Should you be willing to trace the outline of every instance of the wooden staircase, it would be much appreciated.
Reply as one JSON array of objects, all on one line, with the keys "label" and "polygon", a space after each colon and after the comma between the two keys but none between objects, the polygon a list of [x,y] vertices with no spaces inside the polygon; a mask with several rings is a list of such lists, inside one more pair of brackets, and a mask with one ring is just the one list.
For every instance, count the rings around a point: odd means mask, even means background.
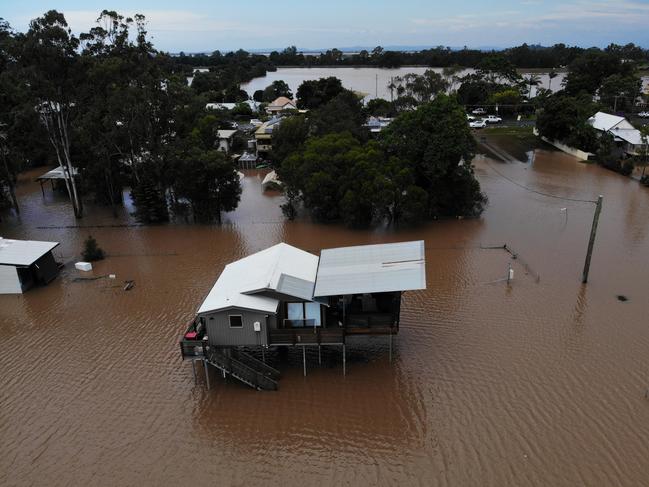
[{"label": "wooden staircase", "polygon": [[206,349],[205,358],[206,362],[247,385],[257,390],[277,390],[280,372],[257,359],[251,355],[234,348],[224,348],[210,347]]}]

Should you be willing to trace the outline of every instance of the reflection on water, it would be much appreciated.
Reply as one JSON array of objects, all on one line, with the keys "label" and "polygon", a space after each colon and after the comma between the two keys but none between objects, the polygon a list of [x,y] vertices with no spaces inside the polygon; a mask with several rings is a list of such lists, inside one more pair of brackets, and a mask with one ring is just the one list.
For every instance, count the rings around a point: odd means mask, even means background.
[{"label": "reflection on water", "polygon": [[[643,395],[649,386],[647,304],[649,192],[634,181],[553,151],[535,150],[533,164],[476,158],[476,172],[491,204],[481,219],[432,222],[418,229],[358,231],[301,220],[285,223],[279,207],[282,195],[262,193],[260,173],[247,172],[240,208],[225,216],[223,225],[105,226],[135,223],[126,208],[114,219],[109,209],[87,206],[87,217],[76,222],[64,196],[41,191],[29,173],[17,188],[22,208],[21,219],[3,213],[1,236],[61,241],[58,256],[67,266],[52,284],[22,296],[0,296],[0,485],[95,485],[183,485],[187,484],[294,485],[644,485],[649,467],[649,404]],[[351,342],[348,375],[342,377],[339,349],[327,350],[320,368],[314,355],[308,356],[309,376],[303,378],[298,354],[279,364],[283,374],[278,393],[259,393],[212,373],[212,391],[194,383],[190,367],[180,361],[177,339],[225,264],[282,240],[305,249],[410,239],[425,239],[428,290],[404,294],[401,328],[392,365],[388,361],[386,340],[381,337]],[[594,205],[548,198],[513,184],[502,175],[529,188],[572,198],[591,199],[603,193],[604,205],[588,286],[579,283]],[[94,275],[117,273],[117,280],[73,281],[82,241],[91,232],[109,255],[95,266]],[[506,244],[541,278],[539,282],[505,250],[485,248]],[[501,281],[511,262],[516,274],[511,286]],[[123,280],[135,280],[133,291],[122,291]],[[618,302],[617,294],[629,296],[629,302]]]}]

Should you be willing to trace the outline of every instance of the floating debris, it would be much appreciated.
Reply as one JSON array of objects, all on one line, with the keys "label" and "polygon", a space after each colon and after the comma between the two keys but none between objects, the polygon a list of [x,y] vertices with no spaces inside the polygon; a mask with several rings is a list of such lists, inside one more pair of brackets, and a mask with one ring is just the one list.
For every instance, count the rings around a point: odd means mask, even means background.
[{"label": "floating debris", "polygon": [[628,297],[624,295],[618,295],[616,296],[619,301],[624,302],[628,301]]},{"label": "floating debris", "polygon": [[125,282],[124,291],[129,291],[134,287],[135,283],[133,280],[126,280]]}]

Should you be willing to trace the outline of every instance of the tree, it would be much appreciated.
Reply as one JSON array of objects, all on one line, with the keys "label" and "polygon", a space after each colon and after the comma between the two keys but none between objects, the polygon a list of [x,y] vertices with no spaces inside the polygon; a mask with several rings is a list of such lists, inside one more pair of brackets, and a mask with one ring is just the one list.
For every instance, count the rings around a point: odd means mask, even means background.
[{"label": "tree", "polygon": [[265,88],[262,93],[262,99],[261,101],[269,103],[272,102],[279,97],[286,97],[292,99],[293,95],[287,83],[282,80],[276,80],[270,85]]},{"label": "tree", "polygon": [[104,252],[98,245],[96,239],[92,236],[90,234],[84,242],[84,248],[82,252],[82,257],[84,261],[88,262],[92,262],[102,260],[105,258]]},{"label": "tree", "polygon": [[304,115],[297,115],[284,118],[280,124],[274,128],[271,159],[275,168],[280,167],[283,161],[290,155],[302,149],[303,146],[306,141],[309,134],[309,123]]},{"label": "tree", "polygon": [[58,161],[64,172],[66,184],[76,218],[81,218],[82,214],[81,198],[77,188],[72,160],[72,132],[76,103],[76,96],[79,79],[77,48],[80,42],[71,32],[63,15],[51,9],[42,17],[32,20],[21,47],[22,74],[31,96],[32,101],[38,112]]},{"label": "tree", "polygon": [[367,138],[367,131],[363,126],[365,119],[360,99],[356,94],[348,90],[344,90],[339,94],[325,104],[314,110],[309,118],[310,122],[310,130],[313,135],[319,136],[331,133],[349,132],[361,141]]},{"label": "tree", "polygon": [[597,139],[594,129],[587,122],[589,117],[597,112],[597,105],[591,101],[589,94],[578,97],[571,97],[561,92],[550,96],[546,99],[538,116],[536,125],[540,135],[546,137],[550,140],[558,140],[586,151],[595,151]]},{"label": "tree", "polygon": [[629,76],[633,74],[633,64],[624,62],[620,56],[614,52],[601,51],[595,48],[590,48],[574,60],[569,66],[567,75],[565,79],[565,90],[567,94],[574,96],[583,91],[592,95],[595,95],[605,78],[617,74],[623,77]]},{"label": "tree", "polygon": [[532,87],[533,86],[538,86],[540,83],[540,77],[536,75],[533,73],[529,73],[523,77],[523,82],[527,87],[528,96],[528,100],[531,99]]},{"label": "tree", "polygon": [[598,94],[601,102],[614,111],[622,110],[623,111],[632,109],[637,96],[641,91],[642,81],[638,76],[634,75],[624,76],[620,74],[613,74],[603,79],[601,85],[598,90]]},{"label": "tree", "polygon": [[483,210],[486,200],[474,175],[471,163],[475,148],[475,141],[466,122],[466,116],[462,107],[455,99],[445,95],[439,95],[435,100],[420,106],[415,111],[402,113],[382,132],[382,143],[387,154],[411,162],[415,184],[428,194],[428,216],[469,215],[479,215]]},{"label": "tree", "polygon": [[306,80],[298,87],[297,94],[297,103],[299,108],[312,110],[325,104],[344,91],[340,79],[333,77],[321,78],[317,80]]},{"label": "tree", "polygon": [[407,74],[402,77],[396,77],[393,82],[400,98],[406,98],[408,102],[400,104],[405,108],[412,108],[415,106],[429,101],[439,94],[443,92],[448,88],[448,84],[439,73],[430,69],[425,71],[423,75],[419,75],[411,73]]},{"label": "tree", "polygon": [[172,161],[175,176],[173,186],[174,191],[179,199],[185,198],[189,203],[196,221],[210,221],[215,220],[221,223],[221,213],[235,210],[240,200],[241,187],[235,164],[221,152],[217,150],[207,150],[193,143],[188,144],[181,142],[175,150]]}]

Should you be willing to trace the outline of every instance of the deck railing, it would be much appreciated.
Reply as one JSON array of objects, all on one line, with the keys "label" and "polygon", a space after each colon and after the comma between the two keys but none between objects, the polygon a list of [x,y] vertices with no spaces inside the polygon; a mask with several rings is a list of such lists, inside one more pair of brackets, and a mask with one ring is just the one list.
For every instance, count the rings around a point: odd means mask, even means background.
[{"label": "deck railing", "polygon": [[279,344],[291,345],[308,344],[340,344],[344,343],[344,330],[341,328],[329,328],[314,327],[310,328],[304,328],[284,329],[270,330],[270,344],[274,345]]}]

